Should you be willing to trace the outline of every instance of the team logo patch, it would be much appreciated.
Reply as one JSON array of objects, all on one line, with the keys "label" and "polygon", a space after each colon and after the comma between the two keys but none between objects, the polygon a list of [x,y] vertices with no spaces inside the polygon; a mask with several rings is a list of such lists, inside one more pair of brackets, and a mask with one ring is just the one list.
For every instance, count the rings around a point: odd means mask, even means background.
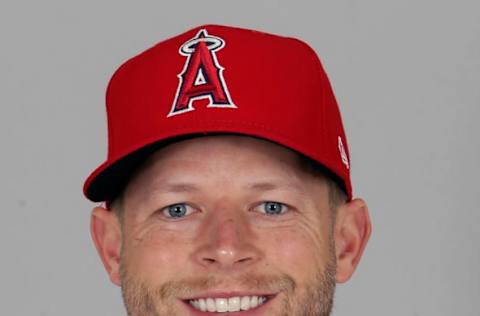
[{"label": "team logo patch", "polygon": [[187,57],[184,67],[180,74],[178,75],[179,83],[171,110],[167,117],[188,112],[194,110],[192,103],[196,100],[203,99],[209,99],[209,103],[206,107],[229,108],[237,108],[231,99],[227,86],[223,77],[223,72],[224,68],[219,64],[216,54],[216,52],[225,47],[225,43],[223,39],[208,34],[206,29],[201,29],[196,36],[182,45],[179,50],[180,55]]}]

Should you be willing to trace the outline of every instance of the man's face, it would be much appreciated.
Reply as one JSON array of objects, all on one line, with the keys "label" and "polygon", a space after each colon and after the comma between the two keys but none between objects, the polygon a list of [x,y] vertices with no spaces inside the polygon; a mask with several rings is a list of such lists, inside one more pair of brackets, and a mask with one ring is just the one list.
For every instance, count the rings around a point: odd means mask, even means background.
[{"label": "man's face", "polygon": [[125,190],[120,267],[120,276],[123,295],[129,315],[141,316],[158,315],[213,315],[230,311],[227,315],[271,315],[330,316],[335,286],[335,250],[328,190],[326,182],[300,171],[296,154],[272,143],[247,137],[233,136],[214,136],[193,139],[176,143],[156,152],[133,178]]}]

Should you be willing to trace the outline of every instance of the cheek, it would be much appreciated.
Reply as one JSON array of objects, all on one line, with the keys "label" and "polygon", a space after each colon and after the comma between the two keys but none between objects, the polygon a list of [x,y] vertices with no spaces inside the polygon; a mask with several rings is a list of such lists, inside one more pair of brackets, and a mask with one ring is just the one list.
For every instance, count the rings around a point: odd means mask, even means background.
[{"label": "cheek", "polygon": [[134,238],[128,240],[124,249],[126,263],[128,264],[130,274],[134,272],[137,277],[141,277],[145,280],[153,281],[158,284],[169,280],[173,277],[178,276],[181,271],[178,267],[185,266],[187,262],[187,255],[190,251],[191,244],[185,236],[176,232],[166,232],[159,229],[149,231]]},{"label": "cheek", "polygon": [[277,270],[282,273],[292,276],[297,282],[302,283],[310,281],[311,276],[324,269],[331,258],[330,248],[328,241],[328,233],[323,232],[319,229],[315,230],[309,227],[300,226],[281,229],[270,233],[268,237],[264,239],[262,244],[265,245],[267,256],[267,262]]}]

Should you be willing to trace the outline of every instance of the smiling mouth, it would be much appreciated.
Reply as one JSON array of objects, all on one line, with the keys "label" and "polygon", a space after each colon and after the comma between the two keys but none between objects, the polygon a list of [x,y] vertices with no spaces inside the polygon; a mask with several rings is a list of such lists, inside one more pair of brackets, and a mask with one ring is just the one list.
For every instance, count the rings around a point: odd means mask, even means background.
[{"label": "smiling mouth", "polygon": [[270,299],[269,296],[232,296],[234,297],[216,298],[207,297],[205,298],[191,299],[187,301],[193,308],[203,312],[214,312],[219,313],[230,312],[247,311],[255,308],[260,306],[264,304]]}]

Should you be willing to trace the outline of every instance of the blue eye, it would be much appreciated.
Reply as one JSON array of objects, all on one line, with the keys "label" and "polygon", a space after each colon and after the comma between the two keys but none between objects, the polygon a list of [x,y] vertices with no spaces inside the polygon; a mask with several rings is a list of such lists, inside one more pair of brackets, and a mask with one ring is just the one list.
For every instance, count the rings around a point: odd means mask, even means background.
[{"label": "blue eye", "polygon": [[260,205],[263,205],[263,212],[264,212],[269,215],[279,215],[283,213],[287,210],[287,206],[284,204],[279,202],[275,202],[269,201],[270,202],[265,202]]},{"label": "blue eye", "polygon": [[179,204],[174,204],[167,207],[163,210],[163,214],[167,217],[174,218],[180,218],[186,216],[188,212],[187,205],[184,203],[177,203]]}]

